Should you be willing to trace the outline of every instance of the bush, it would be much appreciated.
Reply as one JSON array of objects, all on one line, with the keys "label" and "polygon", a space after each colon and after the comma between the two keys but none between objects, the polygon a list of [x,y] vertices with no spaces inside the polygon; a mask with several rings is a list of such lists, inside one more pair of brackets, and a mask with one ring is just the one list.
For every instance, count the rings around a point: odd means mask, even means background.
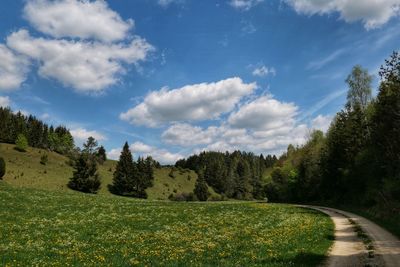
[{"label": "bush", "polygon": [[28,142],[26,137],[22,134],[18,134],[17,138],[15,142],[16,146],[15,148],[19,151],[21,152],[25,152],[28,147]]},{"label": "bush", "polygon": [[45,154],[41,156],[40,160],[40,164],[45,165],[48,163],[48,156],[49,155]]},{"label": "bush", "polygon": [[170,194],[168,198],[172,201],[179,201],[177,202],[186,201],[193,201],[197,200],[194,194],[195,193],[178,193],[174,195],[172,194]]},{"label": "bush", "polygon": [[5,175],[6,171],[6,165],[4,160],[1,156],[0,159],[0,178],[1,180],[4,175]]}]

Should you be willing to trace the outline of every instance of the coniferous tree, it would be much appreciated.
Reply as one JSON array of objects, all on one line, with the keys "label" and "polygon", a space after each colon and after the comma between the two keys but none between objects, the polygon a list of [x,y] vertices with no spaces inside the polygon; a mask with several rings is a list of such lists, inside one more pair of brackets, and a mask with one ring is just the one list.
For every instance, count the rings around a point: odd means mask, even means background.
[{"label": "coniferous tree", "polygon": [[1,180],[4,176],[6,172],[6,165],[4,160],[1,156],[0,158],[0,178]]},{"label": "coniferous tree", "polygon": [[196,196],[199,201],[205,201],[208,199],[209,195],[208,187],[204,178],[203,172],[201,170],[198,175],[198,178],[195,184],[195,187],[193,192]]},{"label": "coniferous tree", "polygon": [[133,161],[133,158],[127,142],[126,142],[123,147],[122,151],[113,176],[113,183],[109,187],[110,191],[115,194],[126,196],[131,196],[135,195],[136,188],[135,187],[136,172],[136,167]]},{"label": "coniferous tree", "polygon": [[91,154],[85,153],[81,153],[77,159],[74,164],[74,170],[73,175],[70,180],[68,184],[69,188],[86,193],[96,193],[100,188],[101,183],[99,175],[97,171],[97,165],[95,160]]},{"label": "coniferous tree", "polygon": [[106,151],[104,147],[102,146],[100,146],[99,150],[98,148],[97,156],[99,163],[102,164],[107,160]]}]

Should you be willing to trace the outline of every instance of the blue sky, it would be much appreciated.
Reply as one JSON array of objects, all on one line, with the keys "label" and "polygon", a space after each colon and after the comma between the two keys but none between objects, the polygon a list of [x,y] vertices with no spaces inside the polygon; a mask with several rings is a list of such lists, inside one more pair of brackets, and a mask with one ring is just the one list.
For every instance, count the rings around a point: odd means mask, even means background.
[{"label": "blue sky", "polygon": [[334,114],[342,108],[346,97],[346,85],[344,81],[355,64],[360,64],[375,75],[374,91],[379,81],[377,75],[379,67],[393,50],[398,50],[400,41],[399,12],[400,0],[363,1],[337,0],[314,1],[310,0],[235,0],[205,1],[183,0],[87,1],[71,0],[3,0],[0,9],[0,105],[33,114],[49,123],[66,125],[72,132],[78,146],[91,134],[104,145],[112,158],[117,158],[124,142],[128,140],[135,155],[151,155],[164,163],[172,163],[177,159],[202,150],[230,150],[239,149],[261,153],[281,153],[289,143],[302,144],[312,128],[326,130]]}]

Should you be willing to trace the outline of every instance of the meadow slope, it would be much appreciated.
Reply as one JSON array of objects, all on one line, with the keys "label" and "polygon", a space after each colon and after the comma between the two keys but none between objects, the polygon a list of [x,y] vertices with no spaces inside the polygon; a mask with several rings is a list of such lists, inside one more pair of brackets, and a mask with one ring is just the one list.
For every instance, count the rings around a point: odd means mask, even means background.
[{"label": "meadow slope", "polygon": [[[66,186],[72,174],[73,168],[67,164],[68,159],[60,154],[36,148],[29,147],[26,152],[20,152],[14,149],[15,145],[0,143],[0,156],[5,159],[7,171],[3,180],[12,185],[22,187],[42,189],[54,191],[72,191]],[[146,190],[148,194],[148,199],[168,199],[169,195],[183,192],[188,193],[193,191],[195,183],[197,179],[197,175],[194,171],[177,169],[172,173],[172,177],[169,175],[171,171],[171,167],[162,167],[164,168],[154,170],[154,186]],[[102,180],[102,186],[98,194],[103,195],[111,195],[106,186],[112,183],[112,176],[117,162],[113,160],[107,160],[103,165],[99,165],[98,170]],[[40,164],[40,159],[43,154],[48,154],[48,163],[45,165]],[[211,194],[216,195],[216,193],[210,188]]]}]

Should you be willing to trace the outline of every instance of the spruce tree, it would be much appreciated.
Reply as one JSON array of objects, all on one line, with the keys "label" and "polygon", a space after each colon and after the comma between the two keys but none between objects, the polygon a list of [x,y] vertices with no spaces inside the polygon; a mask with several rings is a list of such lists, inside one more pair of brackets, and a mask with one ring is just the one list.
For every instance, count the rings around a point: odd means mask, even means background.
[{"label": "spruce tree", "polygon": [[127,142],[125,142],[119,160],[117,164],[116,169],[113,175],[113,183],[109,187],[110,192],[120,195],[129,196],[133,196],[136,188],[134,183],[136,170],[136,166],[134,164],[131,152],[129,149],[129,146]]},{"label": "spruce tree", "polygon": [[2,179],[6,172],[6,165],[4,160],[1,156],[0,159],[0,179]]},{"label": "spruce tree", "polygon": [[75,160],[74,165],[74,169],[73,175],[69,181],[68,185],[71,189],[87,193],[96,193],[100,188],[101,183],[99,175],[97,171],[97,164],[95,156],[93,149],[86,149],[89,147],[93,148],[92,144],[94,139],[89,137],[86,143],[84,144],[85,150],[83,150]]},{"label": "spruce tree", "polygon": [[203,172],[201,170],[198,175],[198,178],[195,185],[194,191],[193,191],[199,201],[206,201],[208,198],[209,194],[208,187],[204,178]]},{"label": "spruce tree", "polygon": [[101,165],[102,164],[107,160],[106,154],[106,151],[104,147],[103,146],[99,146],[101,147],[99,148],[97,154],[98,161]]},{"label": "spruce tree", "polygon": [[96,193],[100,188],[101,183],[99,175],[97,172],[97,165],[95,160],[90,154],[86,153],[81,153],[75,162],[74,167],[73,178],[72,176],[68,184],[71,189],[79,191],[86,193]]}]

